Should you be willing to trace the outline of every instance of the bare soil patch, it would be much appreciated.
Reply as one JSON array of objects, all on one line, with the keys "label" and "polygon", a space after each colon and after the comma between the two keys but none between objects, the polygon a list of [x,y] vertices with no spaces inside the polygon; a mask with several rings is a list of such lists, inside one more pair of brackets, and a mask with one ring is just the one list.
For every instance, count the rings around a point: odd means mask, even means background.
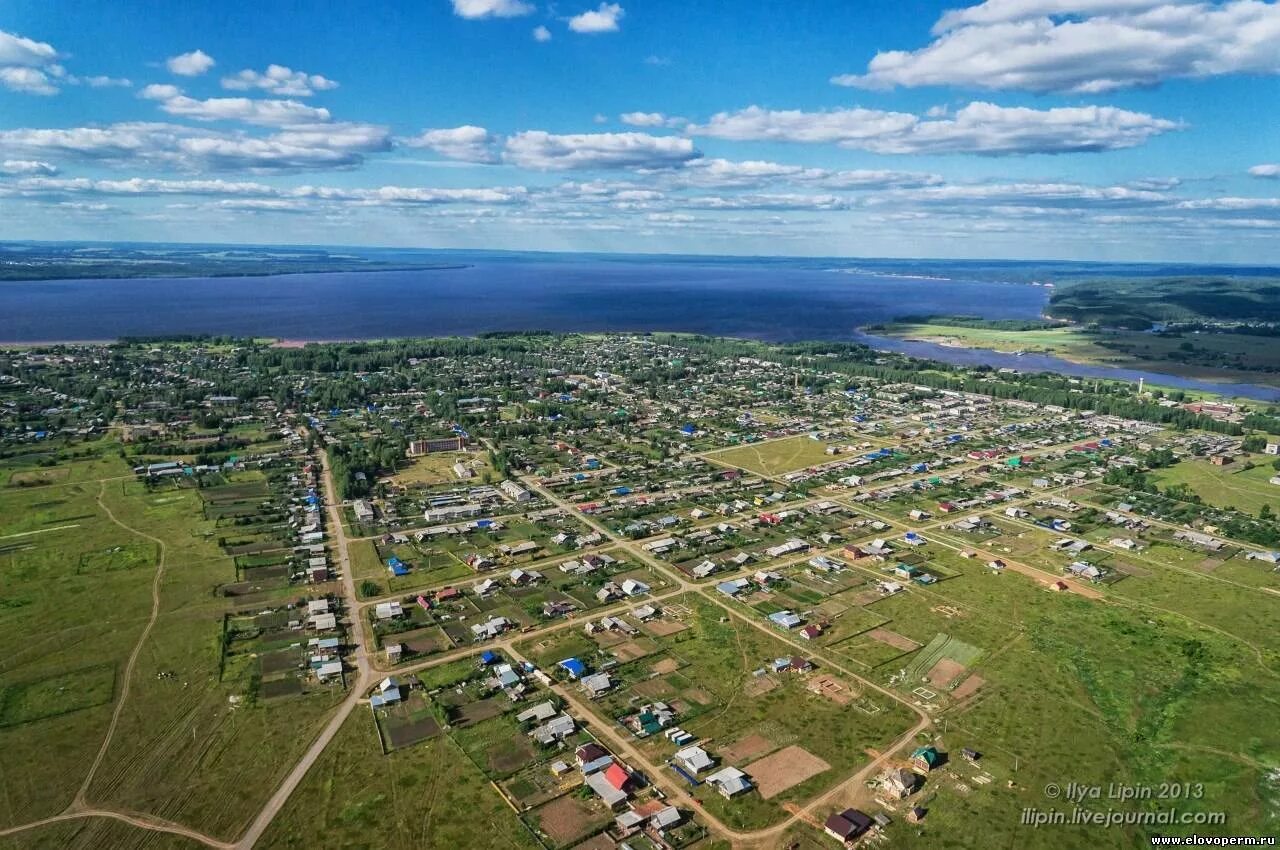
[{"label": "bare soil patch", "polygon": [[755,758],[769,751],[773,746],[772,742],[760,735],[754,733],[718,750],[719,754],[726,763],[742,763]]},{"label": "bare soil patch", "polygon": [[538,812],[539,824],[542,831],[550,837],[556,846],[564,845],[580,837],[589,828],[593,818],[593,813],[588,803],[569,795],[559,798],[541,808]]},{"label": "bare soil patch", "polygon": [[965,671],[965,666],[953,659],[944,657],[938,660],[925,676],[934,687],[945,688]]},{"label": "bare soil patch", "polygon": [[751,778],[763,799],[769,799],[806,780],[831,768],[828,763],[799,746],[790,746],[748,765],[744,770]]},{"label": "bare soil patch", "polygon": [[689,627],[682,622],[671,620],[653,620],[643,625],[643,628],[659,638],[676,634],[687,629]]},{"label": "bare soil patch", "polygon": [[680,667],[680,663],[677,659],[670,657],[665,657],[651,666],[651,671],[656,674],[663,675],[677,671]]},{"label": "bare soil patch", "polygon": [[868,636],[875,640],[905,652],[915,650],[921,646],[918,642],[890,630],[879,628],[868,631]]},{"label": "bare soil patch", "polygon": [[973,673],[951,692],[951,696],[957,700],[962,700],[972,695],[985,684],[985,679]]}]

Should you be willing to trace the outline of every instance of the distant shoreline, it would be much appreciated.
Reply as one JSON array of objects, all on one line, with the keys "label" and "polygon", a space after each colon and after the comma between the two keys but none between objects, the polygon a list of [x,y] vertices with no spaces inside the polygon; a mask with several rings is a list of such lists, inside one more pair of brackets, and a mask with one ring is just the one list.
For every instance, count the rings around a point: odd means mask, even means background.
[{"label": "distant shoreline", "polygon": [[302,275],[326,275],[348,273],[369,274],[374,273],[420,271],[443,271],[462,270],[474,267],[471,263],[412,265],[370,268],[363,267],[304,270],[259,271],[229,270],[221,271],[197,270],[158,274],[97,274],[85,277],[69,276],[65,273],[54,276],[13,278],[5,276],[0,268],[0,286],[9,283],[52,283],[69,281],[168,280],[184,280],[210,278],[251,278],[288,277]]}]

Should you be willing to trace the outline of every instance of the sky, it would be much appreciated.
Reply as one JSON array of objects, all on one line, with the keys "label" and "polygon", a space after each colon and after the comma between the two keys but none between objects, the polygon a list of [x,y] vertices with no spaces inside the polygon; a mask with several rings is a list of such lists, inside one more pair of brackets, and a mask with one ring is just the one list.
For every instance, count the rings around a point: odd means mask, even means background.
[{"label": "sky", "polygon": [[0,5],[0,239],[211,242],[655,253],[1280,263],[1280,0],[959,0],[618,0],[385,0],[374,4],[296,0],[50,3],[46,0],[8,0]]}]

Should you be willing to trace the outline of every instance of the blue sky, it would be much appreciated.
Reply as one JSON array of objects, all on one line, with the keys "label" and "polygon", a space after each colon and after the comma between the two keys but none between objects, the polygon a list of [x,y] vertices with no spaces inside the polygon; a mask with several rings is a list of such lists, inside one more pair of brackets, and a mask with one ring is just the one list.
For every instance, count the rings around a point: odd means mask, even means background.
[{"label": "blue sky", "polygon": [[402,0],[363,5],[271,0],[181,4],[154,2],[60,4],[11,0],[0,11],[0,238],[250,242],[692,253],[1280,262],[1280,5],[1262,0],[987,0],[983,2],[719,2],[475,0]]}]

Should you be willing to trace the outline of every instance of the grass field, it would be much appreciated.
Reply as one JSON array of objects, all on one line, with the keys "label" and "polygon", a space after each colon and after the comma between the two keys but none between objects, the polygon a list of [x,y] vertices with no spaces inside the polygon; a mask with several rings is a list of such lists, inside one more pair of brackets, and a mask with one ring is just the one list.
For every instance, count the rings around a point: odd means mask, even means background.
[{"label": "grass field", "polygon": [[[89,802],[160,815],[228,839],[237,835],[302,751],[341,692],[278,700],[258,700],[248,666],[238,675],[220,677],[217,640],[229,602],[215,591],[235,575],[232,563],[217,544],[216,520],[204,519],[205,502],[198,490],[167,483],[152,491],[120,469],[104,463],[115,445],[104,439],[99,457],[66,461],[64,482],[42,487],[0,488],[0,637],[7,649],[0,671],[0,825],[29,821],[62,810],[82,783],[102,742],[113,707],[122,696],[124,665],[152,611],[151,588],[160,555],[160,545],[131,531],[138,528],[165,543],[165,571],[159,586],[158,618],[139,655],[117,728],[88,792]],[[88,478],[103,472],[115,473],[99,483]]]},{"label": "grass field", "polygon": [[754,444],[744,445],[707,454],[706,459],[713,462],[744,469],[767,476],[776,476],[839,459],[825,454],[827,444],[802,435]]},{"label": "grass field", "polygon": [[1244,469],[1242,457],[1230,465],[1219,467],[1202,460],[1188,460],[1151,473],[1152,481],[1162,488],[1177,485],[1187,485],[1206,503],[1219,507],[1231,507],[1256,515],[1264,505],[1269,505],[1273,512],[1280,513],[1280,485],[1269,484],[1269,478],[1280,474],[1270,463],[1274,458],[1257,454],[1252,461],[1258,465],[1250,469]]},{"label": "grass field", "polygon": [[382,756],[375,731],[363,711],[352,715],[269,828],[259,846],[276,850],[311,850],[315,848],[468,847],[483,846],[501,850],[535,850],[540,844],[446,735]]}]

